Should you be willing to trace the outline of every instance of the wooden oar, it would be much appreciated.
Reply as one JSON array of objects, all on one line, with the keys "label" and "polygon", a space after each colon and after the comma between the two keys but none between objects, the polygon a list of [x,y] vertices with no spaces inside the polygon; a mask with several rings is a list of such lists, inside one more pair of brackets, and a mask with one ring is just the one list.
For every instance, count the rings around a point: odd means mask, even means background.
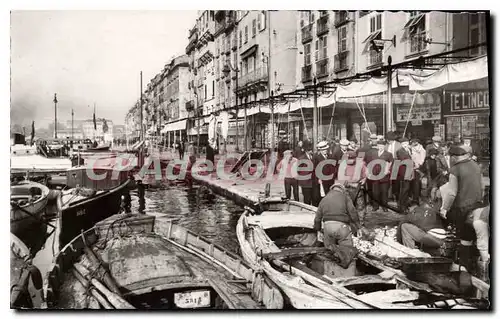
[{"label": "wooden oar", "polygon": [[310,274],[303,270],[279,260],[273,260],[272,263],[286,271],[291,271],[298,275],[315,287],[331,295],[354,309],[358,309],[364,306],[369,309],[371,308],[377,309],[382,308],[380,309],[388,308],[390,305],[384,305],[383,307],[375,305],[359,299],[355,294],[345,288],[340,286],[333,282],[324,278],[314,276]]},{"label": "wooden oar", "polygon": [[[99,303],[101,305],[106,309],[116,309],[94,288],[96,287],[90,287],[90,293]],[[89,288],[90,284],[79,271],[75,268],[73,268],[72,271],[74,275],[77,279],[82,285],[83,287],[88,288]]]},{"label": "wooden oar", "polygon": [[[113,292],[108,289],[99,281],[95,278],[91,277],[93,278],[89,278],[90,283],[101,293],[104,295],[111,304],[111,305],[117,309],[136,309],[118,294]],[[86,268],[80,264],[75,264],[74,267],[80,274],[88,273]]]}]

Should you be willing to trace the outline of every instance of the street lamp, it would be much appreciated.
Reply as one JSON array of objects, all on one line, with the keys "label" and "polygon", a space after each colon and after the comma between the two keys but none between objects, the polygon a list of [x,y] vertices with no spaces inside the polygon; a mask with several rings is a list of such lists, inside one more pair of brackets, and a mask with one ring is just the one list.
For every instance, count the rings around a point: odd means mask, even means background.
[{"label": "street lamp", "polygon": [[58,101],[57,99],[57,95],[55,92],[53,101],[54,103],[55,118],[54,127],[54,138],[57,139],[57,105]]},{"label": "street lamp", "polygon": [[[236,76],[235,85],[235,97],[236,101],[235,105],[236,113],[236,149],[235,147],[236,152],[239,152],[239,144],[238,119],[238,75],[239,69],[232,66],[231,62],[227,60],[227,62],[224,66],[222,71],[225,77],[229,77],[231,71],[235,72]],[[246,109],[245,107],[244,126],[244,134],[245,148],[244,146],[245,151],[247,150],[246,135],[247,131],[246,116]],[[230,80],[228,85],[229,87],[230,85]]]}]

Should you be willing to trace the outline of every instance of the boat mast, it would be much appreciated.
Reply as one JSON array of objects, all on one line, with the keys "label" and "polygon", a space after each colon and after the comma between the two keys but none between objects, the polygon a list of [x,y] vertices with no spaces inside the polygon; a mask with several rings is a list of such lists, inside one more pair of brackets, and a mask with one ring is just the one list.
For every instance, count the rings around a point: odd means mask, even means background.
[{"label": "boat mast", "polygon": [[55,120],[54,125],[54,138],[57,139],[57,105],[58,101],[57,99],[57,95],[55,92],[53,101],[54,103]]}]

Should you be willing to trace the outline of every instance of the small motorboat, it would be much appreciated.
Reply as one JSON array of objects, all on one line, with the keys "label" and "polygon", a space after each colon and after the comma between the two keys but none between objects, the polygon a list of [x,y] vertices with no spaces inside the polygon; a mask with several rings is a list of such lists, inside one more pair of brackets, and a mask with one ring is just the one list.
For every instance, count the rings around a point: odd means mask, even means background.
[{"label": "small motorboat", "polygon": [[11,287],[10,304],[11,309],[21,309],[38,308],[42,305],[43,295],[43,283],[41,274],[37,267],[33,266],[30,251],[26,245],[17,237],[11,233],[10,240],[10,283]]},{"label": "small motorboat", "polygon": [[283,305],[283,298],[279,290],[263,273],[255,271],[240,258],[206,239],[193,233],[174,223],[169,219],[163,219],[144,214],[118,214],[100,222],[74,239],[57,254],[46,278],[45,285],[47,307],[61,309],[203,309],[281,309]]},{"label": "small motorboat", "polygon": [[[343,275],[342,267],[334,261],[336,256],[319,241],[317,234],[313,229],[315,207],[298,202],[269,198],[256,205],[257,210],[247,207],[238,222],[236,231],[243,258],[256,269],[261,269],[281,288],[293,308],[330,308],[339,309],[344,308],[367,309],[425,309],[435,307],[477,309],[489,304],[485,299],[490,286],[474,277],[469,281],[478,294],[468,299],[435,291],[427,284],[409,279],[403,271],[381,261],[384,254],[390,256],[392,261],[405,262],[416,268],[415,262],[425,261],[429,265],[421,264],[417,266],[430,266],[431,262],[438,263],[437,259],[433,259],[430,255],[416,249],[410,249],[384,236],[383,231],[378,238],[379,254],[367,254],[360,241],[356,242],[358,250],[356,264],[357,271],[355,277]],[[451,260],[439,259],[441,269],[445,276],[454,269]],[[367,252],[375,253],[376,248],[372,247]]]},{"label": "small motorboat", "polygon": [[11,233],[22,239],[24,241],[27,236],[34,231],[39,229],[40,226],[44,224],[44,215],[48,200],[49,188],[44,185],[30,181],[21,181],[14,184],[12,184],[10,188],[11,192],[10,201],[11,199]]}]

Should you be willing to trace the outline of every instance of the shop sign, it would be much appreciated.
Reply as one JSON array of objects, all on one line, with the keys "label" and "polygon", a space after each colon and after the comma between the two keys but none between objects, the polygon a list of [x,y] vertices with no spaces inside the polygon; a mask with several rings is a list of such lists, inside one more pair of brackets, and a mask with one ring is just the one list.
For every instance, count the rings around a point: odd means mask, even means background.
[{"label": "shop sign", "polygon": [[445,108],[444,113],[449,115],[456,114],[484,112],[490,109],[489,100],[489,92],[490,91],[486,90],[479,91],[445,92]]},{"label": "shop sign", "polygon": [[420,105],[414,104],[410,112],[411,105],[404,104],[406,105],[398,105],[396,115],[396,121],[401,122],[412,121],[435,120],[441,120],[441,108],[439,104],[435,105]]}]

